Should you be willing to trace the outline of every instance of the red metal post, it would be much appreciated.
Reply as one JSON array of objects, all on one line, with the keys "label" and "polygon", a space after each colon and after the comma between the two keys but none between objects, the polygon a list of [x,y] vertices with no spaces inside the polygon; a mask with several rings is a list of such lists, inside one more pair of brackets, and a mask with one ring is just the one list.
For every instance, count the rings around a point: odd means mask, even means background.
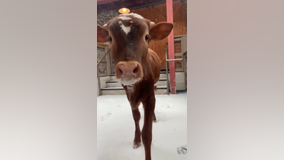
[{"label": "red metal post", "polygon": [[[175,61],[171,61],[173,62],[167,62],[169,63],[170,77],[170,86],[171,94],[176,94],[176,88],[175,71]],[[169,59],[173,59],[175,58],[174,51],[174,31],[172,30],[168,37],[168,55]],[[173,0],[166,0],[167,16],[167,22],[172,23],[173,23]]]}]

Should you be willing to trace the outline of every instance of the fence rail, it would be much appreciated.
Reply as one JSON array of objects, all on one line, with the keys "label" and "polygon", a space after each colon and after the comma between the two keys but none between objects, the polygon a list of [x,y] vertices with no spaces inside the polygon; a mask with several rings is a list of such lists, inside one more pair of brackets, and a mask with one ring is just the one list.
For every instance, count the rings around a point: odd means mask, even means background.
[{"label": "fence rail", "polygon": [[[101,84],[100,77],[101,77],[100,73],[99,66],[102,62],[105,57],[106,59],[106,56],[110,53],[110,49],[107,47],[103,47],[101,48],[105,48],[105,52],[101,59],[97,62],[97,75],[98,83],[99,95],[102,95],[101,90]],[[111,67],[109,67],[110,63],[106,63],[106,68],[104,69],[109,70],[107,69]],[[109,71],[107,71],[107,75],[110,74]]]}]

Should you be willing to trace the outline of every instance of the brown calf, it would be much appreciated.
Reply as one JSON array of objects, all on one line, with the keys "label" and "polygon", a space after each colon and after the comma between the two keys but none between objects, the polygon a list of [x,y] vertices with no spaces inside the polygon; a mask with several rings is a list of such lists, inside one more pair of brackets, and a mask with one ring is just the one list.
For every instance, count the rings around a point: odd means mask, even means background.
[{"label": "brown calf", "polygon": [[141,102],[143,104],[144,112],[144,125],[142,131],[142,140],[145,152],[145,160],[151,160],[152,127],[153,120],[155,121],[156,119],[154,111],[155,107],[155,84],[158,82],[160,74],[160,60],[157,54],[152,50],[148,48],[148,45],[151,40],[161,40],[167,37],[173,28],[173,24],[164,22],[156,24],[148,20],[137,14],[132,13],[128,14],[122,14],[114,18],[107,23],[103,27],[99,25],[97,27],[97,39],[98,43],[109,42],[111,52],[115,65],[115,76],[121,83],[126,93],[129,102],[132,108],[132,112],[135,124],[134,148],[138,148],[141,144],[141,134],[139,125],[140,115],[138,108]]}]

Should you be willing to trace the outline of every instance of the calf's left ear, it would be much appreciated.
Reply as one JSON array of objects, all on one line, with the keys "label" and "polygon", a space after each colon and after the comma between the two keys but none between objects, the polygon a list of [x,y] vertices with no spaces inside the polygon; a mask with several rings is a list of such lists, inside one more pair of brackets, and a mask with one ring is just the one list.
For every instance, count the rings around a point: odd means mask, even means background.
[{"label": "calf's left ear", "polygon": [[163,22],[159,22],[161,23],[158,23],[152,27],[150,29],[149,33],[151,37],[152,40],[161,40],[165,38],[169,35],[173,28],[173,24],[171,23]]},{"label": "calf's left ear", "polygon": [[101,26],[99,25],[97,25],[97,42],[102,42],[100,43],[108,42],[108,37],[109,35],[108,30],[107,30]]}]

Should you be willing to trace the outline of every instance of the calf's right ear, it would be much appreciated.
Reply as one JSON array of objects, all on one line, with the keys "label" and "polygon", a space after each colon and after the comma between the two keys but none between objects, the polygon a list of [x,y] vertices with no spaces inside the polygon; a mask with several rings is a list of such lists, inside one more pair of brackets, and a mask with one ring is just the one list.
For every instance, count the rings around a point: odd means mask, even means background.
[{"label": "calf's right ear", "polygon": [[169,35],[173,28],[173,24],[171,23],[164,22],[160,22],[160,23],[153,25],[150,29],[149,33],[151,37],[152,40],[161,40],[165,38]]},{"label": "calf's right ear", "polygon": [[108,42],[108,37],[109,35],[108,30],[107,30],[101,26],[99,25],[97,25],[97,42],[102,42],[100,43]]}]

